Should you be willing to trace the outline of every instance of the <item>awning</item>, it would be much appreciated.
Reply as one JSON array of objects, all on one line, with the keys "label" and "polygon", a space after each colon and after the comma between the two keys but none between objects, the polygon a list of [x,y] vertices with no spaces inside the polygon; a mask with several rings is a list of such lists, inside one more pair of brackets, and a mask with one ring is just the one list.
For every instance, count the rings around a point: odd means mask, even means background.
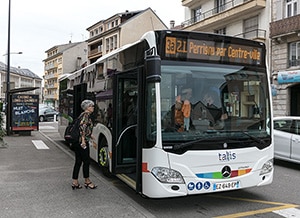
[{"label": "awning", "polygon": [[20,92],[26,92],[36,90],[34,89],[39,89],[39,87],[23,87],[25,88],[20,88],[12,89],[8,92],[11,94],[12,94]]},{"label": "awning", "polygon": [[99,100],[103,100],[112,99],[112,96],[113,92],[111,88],[110,90],[108,90],[101,92],[97,94],[96,95],[96,99]]}]

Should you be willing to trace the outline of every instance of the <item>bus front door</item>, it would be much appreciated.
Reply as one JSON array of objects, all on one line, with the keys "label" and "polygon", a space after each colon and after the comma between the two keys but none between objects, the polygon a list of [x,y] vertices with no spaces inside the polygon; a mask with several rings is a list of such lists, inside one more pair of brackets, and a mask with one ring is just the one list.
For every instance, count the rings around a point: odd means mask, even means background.
[{"label": "bus front door", "polygon": [[115,80],[114,89],[117,94],[114,97],[114,102],[115,108],[114,113],[114,120],[115,124],[114,133],[113,160],[113,173],[119,177],[126,182],[135,189],[136,182],[137,150],[137,115],[138,85],[137,72],[129,73],[122,75],[116,75],[117,79]]}]

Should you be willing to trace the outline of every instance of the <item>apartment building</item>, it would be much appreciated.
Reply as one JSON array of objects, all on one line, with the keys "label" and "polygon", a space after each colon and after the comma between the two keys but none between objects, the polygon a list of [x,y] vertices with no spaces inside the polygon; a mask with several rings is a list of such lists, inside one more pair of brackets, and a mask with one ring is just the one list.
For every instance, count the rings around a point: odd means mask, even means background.
[{"label": "apartment building", "polygon": [[270,51],[271,55],[270,70],[272,74],[273,98],[273,104],[274,116],[283,116],[287,115],[300,116],[300,39],[300,0],[273,0],[272,9],[272,20],[270,24],[270,34],[271,42]]},{"label": "apartment building", "polygon": [[[24,93],[37,94],[41,96],[42,90],[42,78],[41,78],[37,75],[28,69],[24,69],[19,67],[12,67],[11,65],[10,70],[10,90],[15,89],[33,87],[39,87],[33,91],[26,92]],[[5,102],[6,88],[6,87],[7,65],[1,62],[0,63],[0,80],[1,94],[0,101]]]},{"label": "apartment building", "polygon": [[148,8],[144,10],[134,11],[126,11],[122,13],[118,13],[104,20],[98,22],[87,28],[87,31],[89,31],[88,48],[88,62],[89,64],[94,62],[103,55],[108,53],[122,46],[136,41],[146,32],[152,30],[156,30],[167,29],[167,27],[155,13],[151,8]]},{"label": "apartment building", "polygon": [[81,42],[73,43],[69,42],[69,44],[57,45],[44,52],[47,54],[47,58],[43,60],[44,64],[44,84],[43,99],[43,103],[56,107],[58,106],[59,90],[59,82],[58,80],[61,75],[71,73],[83,67],[87,62],[87,42]]},{"label": "apartment building", "polygon": [[185,20],[182,24],[182,29],[195,31],[210,32],[227,35],[240,37],[260,41],[267,43],[267,39],[269,34],[270,8],[270,4],[269,1],[263,0],[213,0],[215,1],[207,0],[182,0],[182,5],[185,6]]}]

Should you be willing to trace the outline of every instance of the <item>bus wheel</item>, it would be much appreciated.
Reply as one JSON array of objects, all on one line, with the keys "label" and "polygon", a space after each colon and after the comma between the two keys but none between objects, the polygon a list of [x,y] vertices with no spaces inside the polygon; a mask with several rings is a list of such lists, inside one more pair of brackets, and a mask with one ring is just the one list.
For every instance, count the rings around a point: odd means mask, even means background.
[{"label": "bus wheel", "polygon": [[111,172],[110,174],[109,169],[108,150],[108,146],[106,141],[105,138],[102,138],[98,147],[98,163],[102,171],[105,176],[109,177],[111,176]]}]

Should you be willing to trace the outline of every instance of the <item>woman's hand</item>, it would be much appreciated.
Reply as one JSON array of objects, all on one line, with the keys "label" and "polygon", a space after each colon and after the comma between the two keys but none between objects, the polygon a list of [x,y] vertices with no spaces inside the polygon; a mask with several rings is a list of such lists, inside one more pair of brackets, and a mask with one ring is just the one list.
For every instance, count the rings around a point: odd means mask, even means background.
[{"label": "woman's hand", "polygon": [[81,147],[84,149],[86,149],[86,143],[81,143]]}]

